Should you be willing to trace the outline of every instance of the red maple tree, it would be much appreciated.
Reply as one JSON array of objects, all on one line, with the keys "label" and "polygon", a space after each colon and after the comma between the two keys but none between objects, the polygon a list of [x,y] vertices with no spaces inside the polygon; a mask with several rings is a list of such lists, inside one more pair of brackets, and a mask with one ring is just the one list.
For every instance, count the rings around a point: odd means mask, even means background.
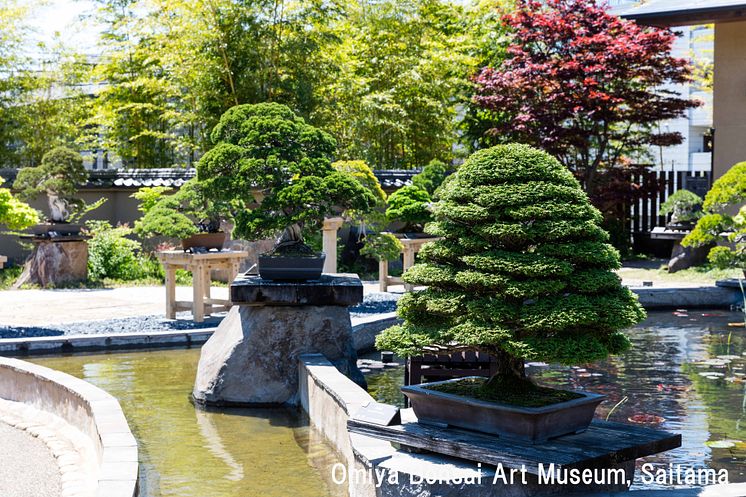
[{"label": "red maple tree", "polygon": [[496,114],[495,127],[487,131],[498,141],[518,141],[540,147],[551,153],[577,174],[593,200],[604,182],[604,172],[621,165],[626,156],[649,145],[667,146],[681,143],[683,139],[679,132],[661,132],[656,125],[658,121],[684,116],[687,109],[698,106],[700,102],[683,98],[670,85],[690,81],[690,69],[687,60],[670,56],[676,35],[669,30],[645,27],[610,14],[606,5],[593,0],[517,0],[516,10],[502,19],[513,31],[513,40],[507,51],[508,56],[498,68],[484,67],[475,79],[476,87],[475,104]]}]

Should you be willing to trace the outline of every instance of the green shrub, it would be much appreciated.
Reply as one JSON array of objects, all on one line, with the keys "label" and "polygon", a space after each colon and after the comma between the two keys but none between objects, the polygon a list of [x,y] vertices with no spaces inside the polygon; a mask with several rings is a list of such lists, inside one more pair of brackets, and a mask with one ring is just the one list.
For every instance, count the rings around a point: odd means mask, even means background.
[{"label": "green shrub", "polygon": [[664,216],[671,214],[671,223],[693,222],[702,217],[701,207],[704,200],[694,193],[688,190],[683,189],[675,192],[660,206],[659,215]]},{"label": "green shrub", "polygon": [[132,233],[132,229],[125,226],[112,227],[107,221],[90,221],[85,224],[92,238],[88,241],[89,256],[88,265],[89,279],[94,280],[102,280],[107,278],[127,281],[139,279],[146,276],[146,269],[143,264],[143,258],[140,254],[141,246],[139,242],[125,237]]},{"label": "green shrub", "polygon": [[427,191],[432,197],[452,170],[447,164],[436,159],[434,159],[425,166],[421,172],[412,178],[412,184],[422,189]]},{"label": "green shrub", "polygon": [[394,235],[387,233],[381,233],[377,234],[371,234],[365,237],[365,243],[359,253],[364,256],[368,256],[380,261],[388,261],[397,260],[403,250],[403,245]]},{"label": "green shrub", "polygon": [[[11,230],[22,230],[39,222],[39,215],[37,211],[14,197],[9,189],[5,188],[0,188],[0,225],[4,225]],[[0,177],[0,187],[5,181]]]},{"label": "green shrub", "polygon": [[[717,243],[722,241],[721,233],[726,233],[730,247],[719,246],[711,249],[708,258],[713,264],[722,269],[733,267],[746,269],[746,205],[746,162],[742,162],[735,165],[719,179],[714,182],[703,203],[705,214],[697,223],[694,230],[681,241],[683,246],[701,247]],[[734,216],[730,214],[735,209],[740,209]]]},{"label": "green shrub", "polygon": [[430,196],[426,190],[413,185],[409,185],[401,188],[389,196],[386,214],[387,219],[391,222],[400,221],[405,223],[404,231],[422,231],[424,224],[430,221],[432,217],[429,207],[431,200]]},{"label": "green shrub", "polygon": [[398,313],[405,323],[385,330],[377,339],[377,347],[406,356],[421,353],[423,347],[438,345],[445,349],[466,348],[479,350],[497,357],[500,375],[518,379],[524,375],[524,360],[573,364],[598,360],[627,349],[629,342],[621,330],[643,320],[645,313],[633,293],[623,286],[614,270],[620,267],[619,254],[607,241],[609,235],[600,228],[601,214],[592,205],[571,172],[548,154],[524,145],[503,145],[475,153],[451,176],[440,192],[440,199],[434,206],[434,222],[428,224],[427,231],[444,239],[425,245],[419,253],[419,262],[402,276],[407,284],[429,287],[424,291],[408,293],[398,303]]}]

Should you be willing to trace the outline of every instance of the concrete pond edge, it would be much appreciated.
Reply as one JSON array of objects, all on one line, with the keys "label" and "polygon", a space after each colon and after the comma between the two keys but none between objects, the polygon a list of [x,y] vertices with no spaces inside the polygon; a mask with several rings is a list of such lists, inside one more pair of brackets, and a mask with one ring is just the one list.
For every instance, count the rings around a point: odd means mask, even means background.
[{"label": "concrete pond edge", "polygon": [[25,404],[41,411],[54,414],[91,439],[98,467],[96,497],[134,497],[138,495],[138,446],[117,400],[105,391],[70,375],[14,358],[0,357],[0,398],[6,400]]}]

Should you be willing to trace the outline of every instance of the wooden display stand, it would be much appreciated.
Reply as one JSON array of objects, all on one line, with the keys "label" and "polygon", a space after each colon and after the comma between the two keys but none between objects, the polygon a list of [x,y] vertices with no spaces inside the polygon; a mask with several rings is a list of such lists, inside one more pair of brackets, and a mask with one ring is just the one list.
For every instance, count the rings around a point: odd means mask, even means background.
[{"label": "wooden display stand", "polygon": [[[166,300],[166,318],[175,319],[178,311],[188,310],[192,312],[194,321],[203,323],[205,315],[230,309],[231,305],[230,300],[214,299],[210,297],[211,283],[211,271],[220,269],[227,270],[229,275],[229,281],[233,281],[238,274],[241,261],[249,256],[247,251],[227,251],[196,253],[190,253],[179,250],[163,251],[156,254],[165,271]],[[184,269],[192,272],[193,282],[193,298],[192,302],[184,301],[176,301],[176,269]]]},{"label": "wooden display stand", "polygon": [[[399,239],[403,246],[403,271],[405,271],[413,266],[415,262],[415,256],[421,249],[424,244],[441,239],[434,237],[429,238],[417,238],[413,239],[403,238]],[[412,286],[404,283],[400,277],[389,276],[388,271],[388,261],[382,260],[379,263],[379,291],[386,292],[389,285],[397,285],[404,284],[406,291],[412,291]]]},{"label": "wooden display stand", "polygon": [[0,255],[0,269],[3,269],[4,265],[7,261],[7,257],[5,256]]}]

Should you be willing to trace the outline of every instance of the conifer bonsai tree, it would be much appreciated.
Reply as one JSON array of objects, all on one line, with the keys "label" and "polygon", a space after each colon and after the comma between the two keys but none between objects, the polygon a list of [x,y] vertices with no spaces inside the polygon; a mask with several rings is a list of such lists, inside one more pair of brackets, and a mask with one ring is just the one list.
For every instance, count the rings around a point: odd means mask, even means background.
[{"label": "conifer bonsai tree", "polygon": [[197,165],[198,179],[209,196],[230,203],[235,223],[235,234],[246,239],[257,239],[275,236],[281,231],[274,250],[275,255],[315,256],[314,251],[304,243],[304,231],[319,228],[325,216],[337,214],[342,210],[353,209],[360,212],[368,210],[375,204],[374,196],[351,175],[334,169],[331,160],[337,145],[330,135],[308,124],[285,106],[275,103],[238,105],[225,112],[211,134],[214,147],[206,153]]},{"label": "conifer bonsai tree", "polygon": [[613,270],[620,267],[619,253],[607,243],[609,236],[600,226],[602,218],[571,173],[553,157],[529,146],[513,144],[482,150],[472,155],[444,184],[433,209],[435,220],[426,227],[429,233],[443,238],[425,245],[419,255],[419,262],[402,276],[406,283],[428,287],[424,290],[405,294],[398,303],[398,314],[405,322],[384,331],[377,339],[377,347],[404,356],[420,355],[424,348],[436,346],[446,351],[477,350],[494,356],[498,362],[498,373],[469,394],[486,399],[519,403],[537,392],[546,393],[525,378],[524,361],[541,361],[571,364],[594,361],[623,351],[631,345],[621,330],[643,320],[646,314],[634,295],[622,284]]},{"label": "conifer bonsai tree", "polygon": [[[711,190],[707,193],[703,205],[704,214],[699,220],[691,233],[682,240],[682,246],[703,247],[727,240],[730,246],[720,245],[711,248],[708,254],[708,260],[716,266],[722,268],[738,268],[742,269],[746,278],[746,161],[734,165],[724,175],[714,182]],[[726,232],[726,237],[720,236]]]},{"label": "conifer bonsai tree", "polygon": [[703,199],[689,190],[681,189],[672,194],[660,207],[659,214],[665,216],[671,214],[670,224],[675,225],[694,223],[702,216],[701,210]]},{"label": "conifer bonsai tree", "polygon": [[82,156],[77,152],[61,145],[44,154],[40,166],[22,168],[19,172],[13,187],[19,191],[19,197],[23,200],[33,200],[43,193],[47,194],[50,213],[50,220],[54,223],[62,223],[66,222],[77,213],[83,212],[87,206],[83,200],[75,196],[78,188],[88,180],[88,172],[84,169]]},{"label": "conifer bonsai tree", "polygon": [[391,222],[399,221],[406,223],[401,231],[408,232],[422,232],[424,225],[431,220],[432,215],[429,209],[431,198],[427,190],[413,185],[409,185],[401,188],[390,195],[388,199],[388,205],[386,211],[386,217]]}]

